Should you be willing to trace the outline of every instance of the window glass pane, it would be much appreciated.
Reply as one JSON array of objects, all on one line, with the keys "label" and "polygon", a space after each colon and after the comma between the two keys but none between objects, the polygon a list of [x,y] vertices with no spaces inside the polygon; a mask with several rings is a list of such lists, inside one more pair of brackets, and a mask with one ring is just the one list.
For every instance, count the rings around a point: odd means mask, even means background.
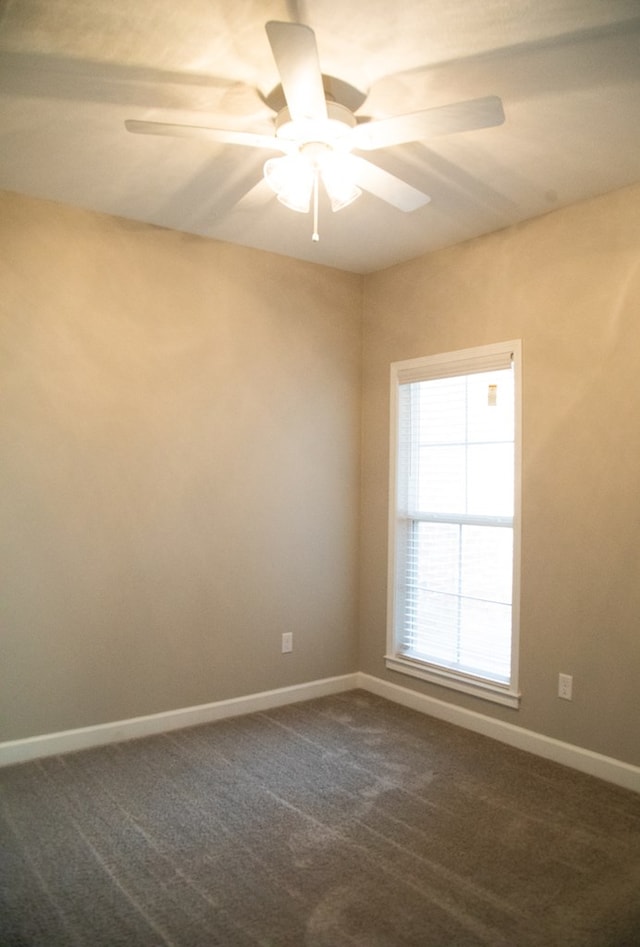
[{"label": "window glass pane", "polygon": [[413,512],[458,513],[511,516],[513,512],[514,498],[514,478],[513,445],[507,443],[491,444],[421,446],[417,454],[416,463]]},{"label": "window glass pane", "polygon": [[514,476],[513,453],[514,434],[513,373],[507,370],[419,382],[404,387],[409,390],[405,409],[410,416],[402,426],[402,437],[411,456],[409,496],[409,508],[417,512],[458,513],[512,516],[514,500]]},{"label": "window glass pane", "polygon": [[440,664],[447,668],[497,681],[509,681],[511,654],[511,610],[509,606],[463,598],[457,599],[442,593],[424,590],[416,603],[411,629],[404,642],[404,652],[412,657],[434,664]]},{"label": "window glass pane", "polygon": [[458,603],[448,595],[427,590],[422,590],[414,605],[414,613],[404,643],[404,649],[406,653],[432,663],[442,663],[449,667],[454,667],[457,661],[458,653],[457,636],[451,635],[451,626],[457,622]]},{"label": "window glass pane", "polygon": [[512,370],[499,371],[466,376],[467,400],[467,440],[471,443],[495,441],[513,440],[514,421],[513,374]]},{"label": "window glass pane", "polygon": [[512,591],[512,570],[513,532],[510,528],[421,522],[413,522],[411,528],[412,538],[408,545],[407,577],[409,585],[417,590],[425,589],[510,604]]},{"label": "window glass pane", "polygon": [[460,378],[444,378],[411,384],[417,412],[418,429],[415,433],[420,443],[427,444],[459,443],[465,441],[466,419],[466,408],[465,387]]},{"label": "window glass pane", "polygon": [[511,606],[473,600],[463,600],[461,610],[460,633],[460,669],[485,676],[492,679],[508,681],[510,674],[511,650]]},{"label": "window glass pane", "polygon": [[429,660],[441,660],[472,672],[492,676],[510,665],[509,647],[512,558],[512,529],[500,527],[482,527],[418,522],[412,524],[407,567],[407,593],[405,601],[405,648],[411,652],[430,656]]},{"label": "window glass pane", "polygon": [[461,526],[460,531],[460,594],[472,598],[506,604],[511,604],[512,592],[513,532],[511,528],[476,526]]},{"label": "window glass pane", "polygon": [[465,452],[465,468],[466,502],[462,511],[471,514],[512,516],[514,506],[514,469],[513,444],[506,443],[470,444]]},{"label": "window glass pane", "polygon": [[459,525],[418,522],[412,524],[412,533],[413,539],[409,547],[409,583],[418,590],[429,590],[456,593],[459,586],[461,557],[460,552],[460,529]]},{"label": "window glass pane", "polygon": [[466,459],[466,450],[464,445],[441,445],[439,446],[422,446],[418,452],[417,491],[416,511],[431,512],[455,512],[464,510],[466,505],[467,466]]}]

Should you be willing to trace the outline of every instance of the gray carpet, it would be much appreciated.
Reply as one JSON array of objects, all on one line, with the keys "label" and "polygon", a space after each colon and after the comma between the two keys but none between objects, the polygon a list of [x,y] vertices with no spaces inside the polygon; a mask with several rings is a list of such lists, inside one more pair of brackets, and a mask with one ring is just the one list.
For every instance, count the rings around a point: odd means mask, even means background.
[{"label": "gray carpet", "polygon": [[177,732],[25,764],[2,770],[2,842],[1,947],[77,945],[92,947],[406,947],[636,947],[640,944],[640,796],[357,691]]}]

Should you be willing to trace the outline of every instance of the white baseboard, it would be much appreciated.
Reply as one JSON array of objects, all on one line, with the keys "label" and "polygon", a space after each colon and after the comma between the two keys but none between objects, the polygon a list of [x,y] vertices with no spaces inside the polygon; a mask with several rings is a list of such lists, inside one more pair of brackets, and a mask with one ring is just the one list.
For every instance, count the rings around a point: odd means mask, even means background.
[{"label": "white baseboard", "polygon": [[240,715],[260,711],[357,688],[357,673],[309,682],[246,696],[103,724],[0,743],[0,767],[47,756],[51,756],[160,733]]},{"label": "white baseboard", "polygon": [[425,695],[361,672],[357,675],[358,687],[402,705],[473,731],[620,786],[640,793],[640,767],[629,764],[484,715]]},{"label": "white baseboard", "polygon": [[361,672],[349,674],[240,697],[120,721],[0,743],[0,767],[45,757],[151,735],[249,713],[262,711],[289,704],[359,688],[407,707],[454,724],[623,787],[640,793],[640,767],[605,756],[422,694]]}]

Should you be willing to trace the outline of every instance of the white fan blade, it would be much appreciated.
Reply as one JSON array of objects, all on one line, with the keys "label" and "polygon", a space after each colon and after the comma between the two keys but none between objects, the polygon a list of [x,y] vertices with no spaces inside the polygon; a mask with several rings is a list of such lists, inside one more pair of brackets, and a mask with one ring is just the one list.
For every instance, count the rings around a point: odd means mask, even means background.
[{"label": "white fan blade", "polygon": [[308,119],[319,120],[328,118],[321,70],[315,36],[311,28],[299,23],[270,21],[265,25],[270,45],[279,72],[284,94],[293,121]]},{"label": "white fan blade", "polygon": [[372,150],[412,142],[418,142],[442,135],[501,125],[505,119],[501,100],[494,95],[398,116],[364,123],[353,129],[352,138],[355,148],[363,150]]},{"label": "white fan blade", "polygon": [[233,144],[285,152],[290,148],[289,144],[276,137],[245,132],[211,128],[203,126],[136,120],[125,120],[125,128],[131,133],[203,139],[224,144]]},{"label": "white fan blade", "polygon": [[349,165],[354,181],[363,189],[373,194],[388,203],[405,212],[410,212],[430,202],[431,198],[402,180],[364,159],[351,155],[349,155]]}]

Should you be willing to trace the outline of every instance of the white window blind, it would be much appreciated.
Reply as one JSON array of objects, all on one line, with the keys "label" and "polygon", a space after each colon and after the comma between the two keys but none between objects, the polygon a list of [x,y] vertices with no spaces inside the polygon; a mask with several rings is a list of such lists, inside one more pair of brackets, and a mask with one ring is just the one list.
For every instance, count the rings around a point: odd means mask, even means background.
[{"label": "white window blind", "polygon": [[392,519],[393,542],[393,574],[392,655],[435,668],[449,676],[486,681],[500,688],[511,688],[513,675],[513,628],[516,400],[512,351],[508,345],[395,365],[395,483]]}]

